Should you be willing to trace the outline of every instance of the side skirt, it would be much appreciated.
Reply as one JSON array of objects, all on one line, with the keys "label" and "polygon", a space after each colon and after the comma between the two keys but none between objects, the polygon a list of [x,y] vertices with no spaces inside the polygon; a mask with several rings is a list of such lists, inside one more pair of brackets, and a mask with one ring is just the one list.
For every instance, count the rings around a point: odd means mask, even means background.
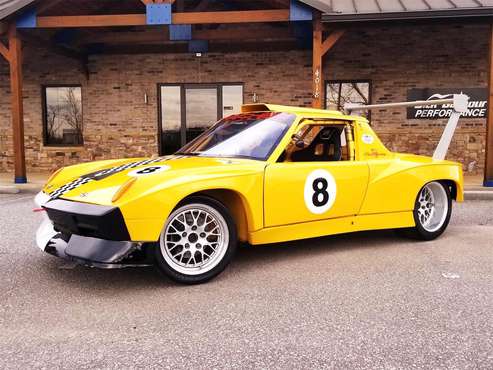
[{"label": "side skirt", "polygon": [[400,212],[363,215],[346,217],[302,223],[266,228],[253,232],[249,232],[249,241],[252,245],[273,243],[338,234],[361,231],[414,227],[415,225],[412,211]]}]

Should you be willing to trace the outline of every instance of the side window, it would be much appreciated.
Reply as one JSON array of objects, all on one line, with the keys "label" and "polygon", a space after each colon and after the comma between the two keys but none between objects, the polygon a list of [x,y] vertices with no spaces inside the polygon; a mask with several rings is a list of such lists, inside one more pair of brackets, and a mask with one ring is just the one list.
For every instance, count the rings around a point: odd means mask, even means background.
[{"label": "side window", "polygon": [[304,126],[295,134],[281,157],[279,161],[293,162],[336,161],[342,161],[350,159],[345,129],[346,125],[342,124],[336,124],[332,125],[328,124],[320,125],[314,124]]},{"label": "side window", "polygon": [[[371,85],[370,81],[348,80],[350,81],[328,81],[326,84],[326,108],[334,110],[343,111],[345,103],[371,104]],[[370,119],[369,112],[362,111],[358,114],[363,114],[368,119]]]},{"label": "side window", "polygon": [[83,145],[82,99],[80,86],[45,86],[43,89],[43,119],[44,145],[53,145],[74,146]]}]

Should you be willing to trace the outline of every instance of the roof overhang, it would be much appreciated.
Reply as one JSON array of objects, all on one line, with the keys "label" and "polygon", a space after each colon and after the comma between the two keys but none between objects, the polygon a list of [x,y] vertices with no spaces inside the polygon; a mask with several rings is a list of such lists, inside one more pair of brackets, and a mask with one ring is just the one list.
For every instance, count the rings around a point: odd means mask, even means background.
[{"label": "roof overhang", "polygon": [[378,0],[356,0],[345,2],[335,2],[331,0],[300,0],[323,13],[322,20],[325,22],[363,22],[385,20],[409,20],[430,19],[453,18],[480,17],[493,17],[493,7],[489,3],[476,1],[477,6],[457,5],[461,3],[449,3],[456,5],[446,8],[442,8],[438,6],[432,7],[430,3],[423,0],[414,0],[411,4],[413,8],[404,8],[404,3],[398,0],[392,0],[383,2]]},{"label": "roof overhang", "polygon": [[28,6],[38,0],[8,0],[4,2],[0,1],[0,20],[2,20]]},{"label": "roof overhang", "polygon": [[404,20],[444,19],[449,18],[487,17],[493,17],[493,7],[489,8],[453,9],[445,10],[415,11],[401,12],[366,13],[348,14],[323,14],[322,21],[331,23],[340,22],[358,22],[381,21]]}]

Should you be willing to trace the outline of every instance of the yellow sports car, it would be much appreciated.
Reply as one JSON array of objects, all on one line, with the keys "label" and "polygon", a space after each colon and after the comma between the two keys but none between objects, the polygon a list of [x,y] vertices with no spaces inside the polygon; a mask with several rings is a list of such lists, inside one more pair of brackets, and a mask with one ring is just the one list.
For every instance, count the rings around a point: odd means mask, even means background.
[{"label": "yellow sports car", "polygon": [[184,283],[201,283],[219,274],[232,259],[239,240],[255,245],[365,230],[396,228],[410,236],[425,240],[434,239],[444,232],[451,215],[452,200],[463,201],[463,182],[461,164],[453,162],[408,154],[391,153],[381,142],[365,118],[332,111],[263,104],[243,105],[241,113],[224,118],[173,155],[146,159],[107,160],[66,167],[54,173],[35,200],[45,218],[37,233],[37,245],[48,253],[90,266],[108,268],[156,264],[171,279]]}]

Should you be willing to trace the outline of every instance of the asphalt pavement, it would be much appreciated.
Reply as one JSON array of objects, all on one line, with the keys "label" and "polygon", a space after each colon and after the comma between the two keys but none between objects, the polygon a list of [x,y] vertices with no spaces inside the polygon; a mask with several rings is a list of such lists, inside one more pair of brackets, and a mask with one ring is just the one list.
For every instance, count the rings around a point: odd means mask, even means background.
[{"label": "asphalt pavement", "polygon": [[359,233],[264,246],[241,248],[232,265],[216,279],[204,285],[183,287],[165,279],[153,269],[99,270],[76,266],[45,254],[36,247],[33,240],[39,215],[32,213],[32,194],[0,195],[0,368],[26,369],[31,368],[185,368],[189,369],[234,368],[373,368],[493,369],[493,201],[469,201],[454,208],[451,225],[440,239],[429,242],[416,242],[400,238],[391,231]]}]

